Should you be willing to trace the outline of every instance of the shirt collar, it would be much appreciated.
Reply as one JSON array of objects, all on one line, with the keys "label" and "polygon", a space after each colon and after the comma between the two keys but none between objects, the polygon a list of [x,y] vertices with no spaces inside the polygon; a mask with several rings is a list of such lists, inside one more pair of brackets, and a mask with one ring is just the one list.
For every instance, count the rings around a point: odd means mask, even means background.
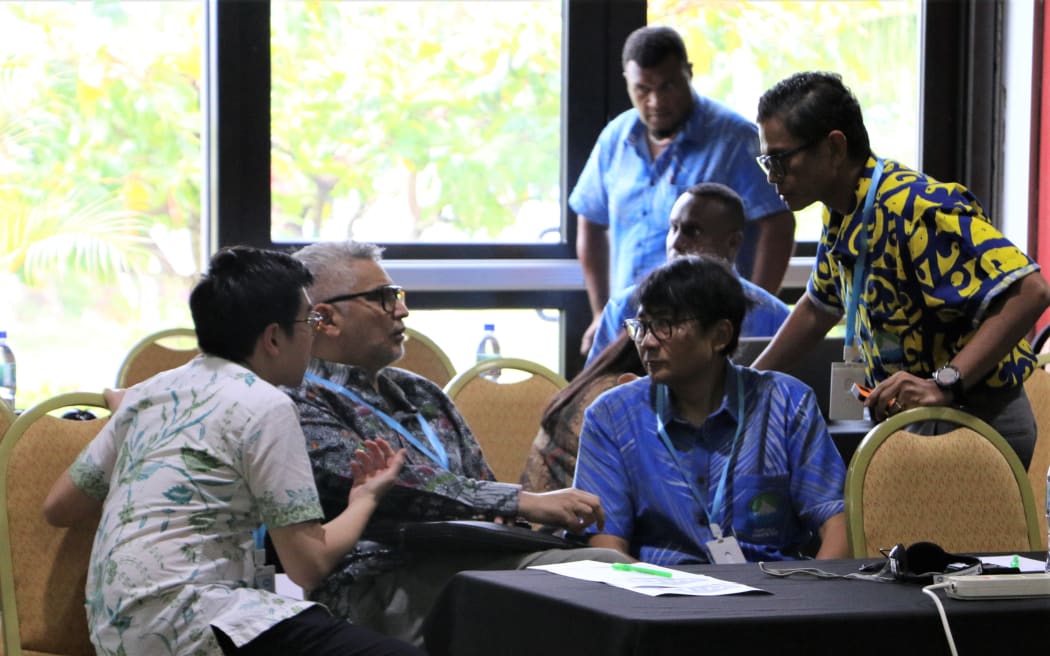
[{"label": "shirt collar", "polygon": [[[740,367],[730,361],[727,361],[723,398],[717,410],[709,415],[708,420],[714,417],[724,416],[735,426],[739,420],[738,413],[740,401],[737,391],[737,379],[740,375]],[[668,403],[661,416],[664,423],[669,424],[673,422],[688,423],[674,415],[672,403]],[[650,402],[655,412],[659,412],[656,402],[656,390],[659,386],[651,383],[650,390]]]},{"label": "shirt collar", "polygon": [[[692,86],[690,88],[693,102],[691,111],[681,129],[675,135],[669,147],[674,147],[682,141],[692,141],[697,142],[701,141],[704,130],[701,107],[704,100]],[[646,127],[638,114],[637,110],[633,110],[634,114],[634,124],[627,134],[626,143],[633,145],[646,145]]]}]

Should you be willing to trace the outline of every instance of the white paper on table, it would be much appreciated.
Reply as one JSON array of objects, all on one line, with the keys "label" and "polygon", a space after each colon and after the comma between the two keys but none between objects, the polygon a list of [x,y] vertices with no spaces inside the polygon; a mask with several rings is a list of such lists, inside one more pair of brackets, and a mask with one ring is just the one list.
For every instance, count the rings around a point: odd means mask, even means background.
[{"label": "white paper on table", "polygon": [[650,596],[656,596],[672,594],[694,596],[715,596],[735,594],[746,592],[767,592],[760,589],[703,575],[684,572],[642,562],[634,563],[640,567],[673,573],[671,577],[666,577],[650,574],[612,569],[612,563],[587,560],[549,565],[531,566],[527,569],[542,570],[567,577],[604,583],[614,586]]},{"label": "white paper on table", "polygon": [[1036,572],[1041,573],[1045,571],[1046,564],[1043,560],[1038,560],[1021,556],[981,556],[980,559],[983,564],[1005,567],[1013,567],[1012,562],[1015,557],[1018,562],[1018,569],[1023,573],[1031,573]]}]

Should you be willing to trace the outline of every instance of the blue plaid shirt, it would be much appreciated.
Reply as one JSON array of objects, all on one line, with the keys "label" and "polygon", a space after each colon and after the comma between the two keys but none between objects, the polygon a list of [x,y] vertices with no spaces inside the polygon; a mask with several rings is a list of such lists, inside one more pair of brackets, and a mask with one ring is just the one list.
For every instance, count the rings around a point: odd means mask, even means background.
[{"label": "blue plaid shirt", "polygon": [[[630,555],[647,562],[667,565],[708,562],[704,543],[712,539],[706,505],[711,505],[730,454],[738,420],[737,377],[743,377],[745,423],[727,476],[724,507],[710,510],[726,534],[735,535],[748,561],[794,559],[827,519],[844,511],[845,466],[826,429],[812,391],[797,380],[780,372],[755,370],[727,363],[726,391],[721,405],[699,428],[675,418],[669,410],[664,418],[677,458],[671,455],[657,433],[656,386],[646,377],[615,388],[600,396],[584,415],[574,486],[600,496],[606,517],[603,533],[626,539]],[[679,461],[688,471],[679,470]]]}]

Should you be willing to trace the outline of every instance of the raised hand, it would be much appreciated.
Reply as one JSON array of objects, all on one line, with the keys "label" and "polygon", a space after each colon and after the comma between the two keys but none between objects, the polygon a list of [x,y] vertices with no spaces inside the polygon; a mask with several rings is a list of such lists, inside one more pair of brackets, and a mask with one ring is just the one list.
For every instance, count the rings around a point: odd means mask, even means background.
[{"label": "raised hand", "polygon": [[366,440],[361,448],[357,450],[350,466],[354,482],[349,495],[350,502],[365,496],[370,496],[377,500],[393,486],[404,461],[406,453],[405,448],[395,452],[385,440]]}]

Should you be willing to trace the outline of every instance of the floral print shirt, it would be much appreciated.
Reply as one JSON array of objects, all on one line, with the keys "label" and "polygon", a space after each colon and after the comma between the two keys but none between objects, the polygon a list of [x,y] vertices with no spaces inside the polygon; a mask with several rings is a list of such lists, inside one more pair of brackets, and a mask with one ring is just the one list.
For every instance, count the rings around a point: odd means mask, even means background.
[{"label": "floral print shirt", "polygon": [[[396,449],[406,447],[408,455],[397,484],[381,499],[369,525],[374,536],[378,526],[394,522],[460,519],[488,519],[517,516],[520,486],[496,481],[474,436],[451,401],[436,384],[413,373],[390,366],[378,374],[378,391],[372,387],[367,372],[358,367],[314,359],[306,375],[316,375],[359,396],[364,403],[358,403],[342,392],[307,380],[298,388],[289,391],[299,410],[302,427],[326,519],[344,510],[353,481],[350,466],[353,455],[365,439],[385,439]],[[345,560],[312,595],[339,615],[348,585],[357,577],[374,575],[400,567],[404,556],[397,544],[363,538]],[[375,410],[383,411],[424,446],[430,445],[419,424],[420,417],[428,423],[449,457],[447,470],[382,420]]]},{"label": "floral print shirt", "polygon": [[91,638],[99,654],[222,654],[210,627],[216,626],[241,646],[279,622],[303,611],[312,604],[253,588],[255,567],[253,531],[261,522],[276,527],[320,519],[322,515],[294,404],[282,392],[242,366],[213,356],[201,355],[182,367],[161,374],[129,389],[119,410],[76,460],[70,472],[75,486],[104,504],[92,552],[86,588],[86,605]]}]

